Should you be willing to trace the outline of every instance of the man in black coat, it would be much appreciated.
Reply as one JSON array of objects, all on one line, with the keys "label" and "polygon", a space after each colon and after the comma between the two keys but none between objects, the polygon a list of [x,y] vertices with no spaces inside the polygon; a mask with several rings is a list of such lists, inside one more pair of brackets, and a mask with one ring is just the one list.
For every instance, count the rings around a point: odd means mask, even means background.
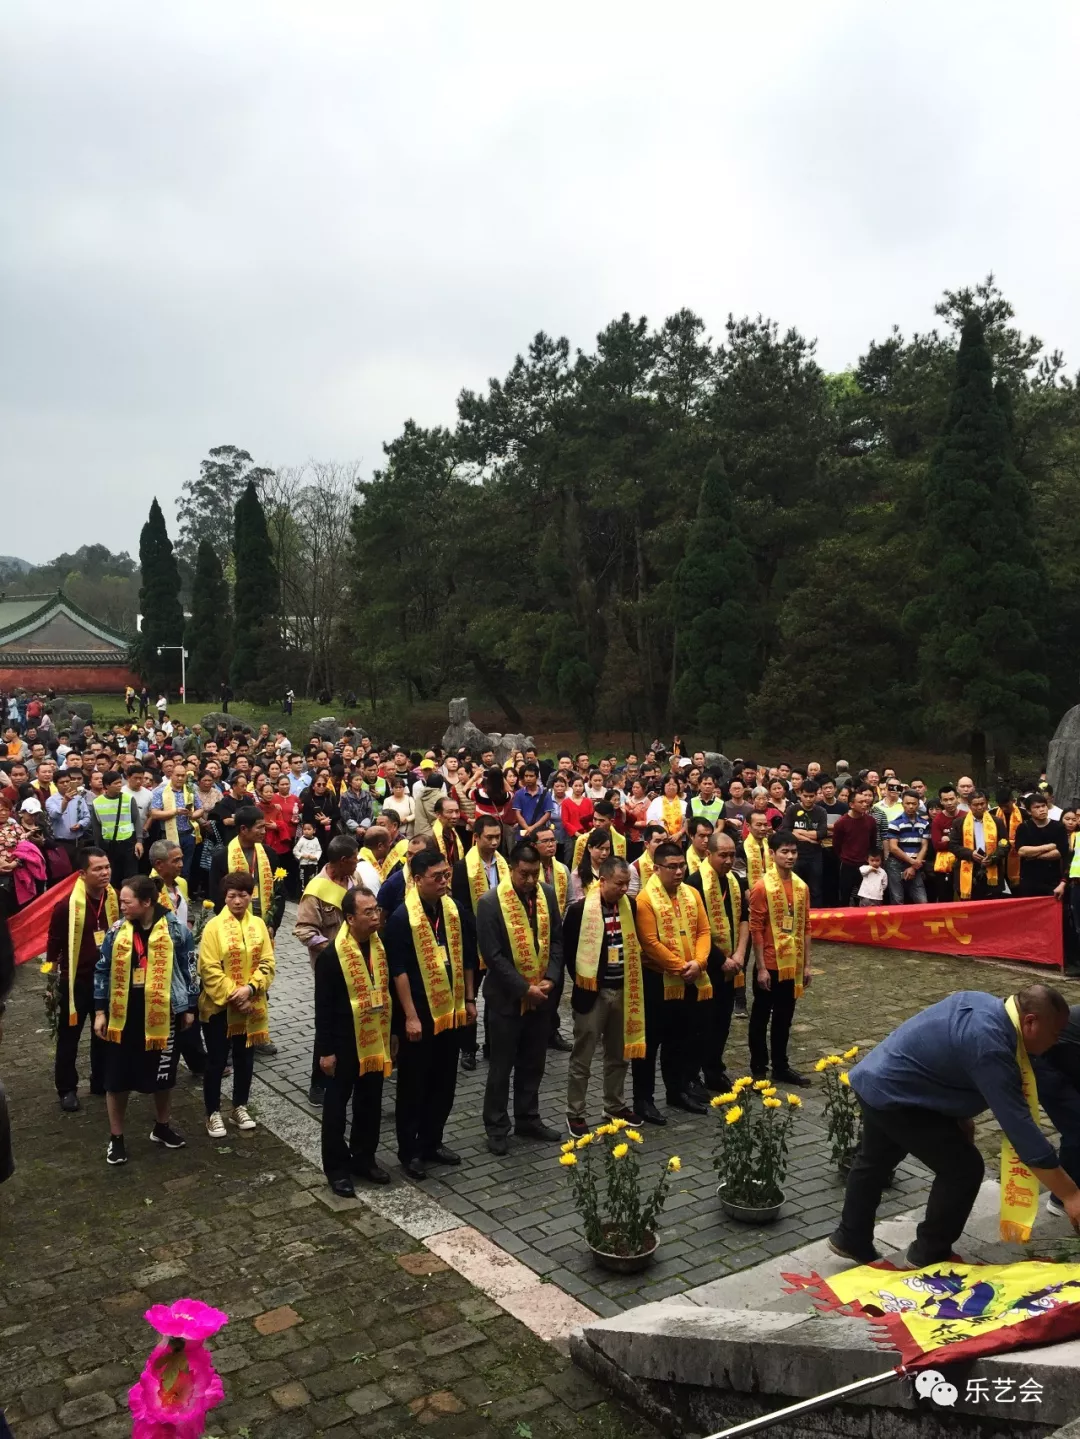
[{"label": "man in black coat", "polygon": [[[578,983],[578,952],[587,897],[570,905],[564,918],[563,945],[566,972],[572,981],[571,1006],[574,1017],[574,1041],[568,1067],[567,1126],[571,1137],[578,1138],[587,1132],[586,1100],[592,1060],[598,1041],[604,1048],[604,1109],[607,1119],[620,1118],[637,1125],[638,1117],[625,1103],[623,1092],[629,1060],[624,1054],[625,1032],[624,1008],[627,992],[626,955],[628,944],[637,947],[634,900],[626,898],[626,910],[620,902],[627,896],[631,868],[625,860],[613,855],[601,863],[598,879],[598,893],[603,929],[593,989]],[[623,932],[626,916],[632,933],[628,936]]]},{"label": "man in black coat", "polygon": [[[732,1082],[724,1066],[724,1051],[729,1034],[736,993],[740,990],[745,993],[743,978],[750,945],[749,908],[746,879],[732,872],[736,853],[734,840],[724,830],[718,829],[710,837],[706,860],[699,871],[686,882],[702,896],[709,919],[712,942],[709,967],[714,992],[709,1011],[709,1028],[704,1042],[703,1067],[706,1088],[718,1091],[730,1090]],[[723,906],[722,919],[717,904],[718,898]]]},{"label": "man in black coat", "polygon": [[[475,994],[479,997],[485,972],[480,967],[476,947],[476,906],[479,901],[475,894],[469,870],[471,865],[475,867],[475,873],[483,879],[485,891],[495,888],[507,870],[506,862],[498,852],[503,836],[503,826],[498,817],[491,815],[477,815],[473,823],[473,846],[468,856],[454,862],[451,883],[451,895],[457,905],[462,924],[463,941],[466,952],[475,968]],[[478,1045],[478,1027],[474,1025],[463,1031],[461,1038],[461,1068],[468,1071],[475,1071]],[[485,1037],[484,1056],[488,1055],[488,1045]]]},{"label": "man in black coat", "polygon": [[[238,840],[245,867],[255,880],[256,888],[252,904],[252,912],[263,919],[273,939],[283,917],[285,902],[284,886],[274,886],[274,893],[267,895],[260,893],[260,875],[259,850],[266,856],[269,872],[273,873],[274,865],[265,851],[266,821],[262,812],[256,805],[243,805],[235,811],[235,836]],[[229,845],[225,844],[213,857],[209,871],[208,892],[219,914],[224,907],[224,898],[221,892],[221,882],[233,867],[229,863]]]},{"label": "man in black coat", "polygon": [[[509,879],[483,896],[477,905],[477,943],[487,966],[485,984],[485,1023],[491,1058],[482,1111],[490,1153],[506,1155],[510,1130],[508,1107],[511,1070],[514,1077],[514,1132],[519,1136],[549,1142],[557,1141],[560,1133],[540,1120],[538,1094],[544,1072],[551,1025],[551,1004],[563,969],[562,923],[554,888],[540,881],[542,858],[532,843],[521,842],[511,850]],[[536,972],[530,976],[519,970],[503,911],[504,902],[512,916],[519,917],[538,953]],[[541,933],[542,909],[546,908],[546,942]]]}]

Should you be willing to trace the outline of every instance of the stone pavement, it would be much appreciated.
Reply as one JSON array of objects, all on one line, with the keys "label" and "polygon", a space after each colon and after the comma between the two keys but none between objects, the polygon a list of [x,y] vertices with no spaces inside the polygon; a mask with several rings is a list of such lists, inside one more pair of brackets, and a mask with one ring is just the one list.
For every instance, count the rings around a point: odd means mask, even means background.
[{"label": "stone pavement", "polygon": [[87,1098],[76,1116],[59,1112],[51,1080],[51,1045],[44,1031],[37,966],[20,968],[0,1052],[0,1064],[12,1111],[18,1171],[0,1192],[0,1402],[18,1439],[39,1439],[56,1434],[114,1439],[131,1433],[125,1397],[156,1337],[141,1316],[150,1303],[191,1295],[226,1310],[231,1323],[211,1342],[228,1401],[210,1414],[207,1434],[252,1439],[292,1439],[304,1436],[406,1435],[421,1428],[435,1439],[479,1435],[545,1439],[572,1432],[597,1439],[630,1439],[652,1431],[571,1366],[557,1347],[545,1343],[412,1236],[357,1203],[334,1202],[319,1173],[265,1127],[214,1146],[202,1128],[201,1090],[181,1069],[174,1114],[190,1143],[173,1153],[149,1144],[150,1101],[133,1095],[128,1124],[129,1165],[109,1170],[104,1161],[107,1130],[103,1100]]},{"label": "stone pavement", "polygon": [[[844,1190],[828,1159],[819,1099],[810,1091],[794,1132],[785,1211],[778,1222],[760,1229],[729,1221],[719,1210],[710,1150],[716,1119],[670,1111],[667,1128],[644,1127],[646,1165],[678,1153],[684,1166],[667,1202],[657,1262],[640,1275],[613,1276],[597,1268],[584,1248],[557,1161],[557,1148],[511,1138],[511,1154],[500,1160],[487,1153],[480,1115],[486,1067],[481,1059],[474,1074],[461,1073],[446,1141],[464,1157],[459,1169],[439,1168],[419,1190],[403,1181],[393,1156],[393,1080],[385,1086],[382,1161],[395,1175],[394,1192],[371,1197],[379,1207],[396,1202],[395,1217],[432,1200],[459,1223],[471,1225],[600,1316],[683,1292],[824,1236],[834,1227]],[[1031,968],[822,943],[816,950],[816,978],[798,1008],[792,1043],[793,1061],[806,1071],[821,1054],[874,1044],[912,1012],[959,988],[983,988],[1005,995],[1039,975]],[[305,1101],[311,1061],[311,978],[306,953],[291,935],[291,910],[278,942],[278,973],[271,1001],[271,1030],[281,1053],[258,1064],[256,1093],[271,1125],[284,1125],[294,1141],[314,1154],[317,1114]],[[926,1170],[911,1160],[902,1166],[880,1212],[884,1219],[916,1205],[928,1187]],[[563,1128],[567,1056],[550,1050],[540,1105],[544,1119]],[[734,1021],[727,1056],[732,1075],[747,1071],[746,1023]],[[997,1160],[997,1128],[989,1119],[979,1128],[985,1152]],[[1080,984],[1061,982],[1072,1003],[1080,1001]],[[594,1117],[600,1122],[600,1091],[594,1073]],[[568,1001],[564,998],[563,1033],[572,1033]],[[438,1219],[425,1216],[423,1233],[436,1233]]]}]

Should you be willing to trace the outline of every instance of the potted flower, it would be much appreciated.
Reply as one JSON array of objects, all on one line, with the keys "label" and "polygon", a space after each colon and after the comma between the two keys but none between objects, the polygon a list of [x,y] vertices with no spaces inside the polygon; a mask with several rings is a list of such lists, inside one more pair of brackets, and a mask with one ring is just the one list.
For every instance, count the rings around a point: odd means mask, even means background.
[{"label": "potted flower", "polygon": [[717,1191],[723,1210],[731,1217],[747,1223],[770,1223],[778,1217],[785,1197],[783,1187],[787,1168],[788,1136],[795,1112],[803,1104],[798,1095],[788,1094],[783,1099],[769,1082],[745,1077],[736,1081],[732,1091],[712,1098],[711,1105],[719,1113],[719,1137],[713,1162],[719,1178]]},{"label": "potted flower", "polygon": [[665,1202],[671,1174],[681,1170],[680,1158],[672,1155],[649,1191],[642,1188],[638,1152],[643,1136],[621,1119],[613,1119],[575,1140],[571,1139],[562,1146],[559,1163],[569,1173],[574,1203],[581,1217],[584,1236],[598,1264],[614,1272],[635,1273],[646,1267],[654,1258],[658,1244],[656,1226]]},{"label": "potted flower", "polygon": [[824,1108],[831,1159],[842,1175],[847,1173],[858,1146],[861,1119],[857,1099],[850,1087],[850,1083],[844,1063],[854,1060],[859,1052],[857,1044],[841,1055],[831,1054],[818,1060],[814,1069],[824,1077]]}]

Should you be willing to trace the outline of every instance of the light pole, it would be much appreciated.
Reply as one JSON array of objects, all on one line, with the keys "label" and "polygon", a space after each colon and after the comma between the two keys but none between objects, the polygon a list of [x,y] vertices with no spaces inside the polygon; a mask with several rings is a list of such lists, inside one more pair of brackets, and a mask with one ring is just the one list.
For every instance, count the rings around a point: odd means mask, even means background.
[{"label": "light pole", "polygon": [[187,652],[183,645],[179,646],[157,646],[157,656],[161,656],[165,651],[179,650],[181,657],[181,688],[182,702],[187,703],[186,688],[186,664]]}]

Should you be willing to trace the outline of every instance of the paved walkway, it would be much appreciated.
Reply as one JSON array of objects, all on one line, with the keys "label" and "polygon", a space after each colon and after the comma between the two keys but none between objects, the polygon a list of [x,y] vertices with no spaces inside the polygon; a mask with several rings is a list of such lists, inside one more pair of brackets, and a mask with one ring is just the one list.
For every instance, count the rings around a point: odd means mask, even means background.
[{"label": "paved walkway", "polygon": [[201,1127],[201,1089],[181,1071],[174,1113],[190,1144],[173,1153],[149,1144],[150,1101],[133,1096],[129,1118],[129,1165],[111,1170],[104,1161],[107,1126],[102,1099],[87,1099],[80,1114],[61,1114],[51,1084],[51,1045],[41,1028],[40,977],[30,964],[19,970],[0,1055],[14,1122],[17,1173],[0,1191],[0,1401],[18,1439],[58,1435],[118,1439],[132,1432],[125,1397],[156,1337],[141,1317],[149,1304],[191,1294],[228,1311],[231,1323],[211,1342],[228,1401],[210,1415],[207,1434],[240,1439],[404,1435],[418,1429],[447,1438],[551,1439],[569,1432],[599,1439],[632,1439],[650,1432],[512,1314],[514,1301],[535,1309],[528,1286],[566,1299],[527,1270],[512,1270],[502,1287],[515,1292],[493,1301],[433,1250],[461,1243],[461,1234],[425,1243],[369,1209],[333,1201],[319,1172],[265,1127],[214,1146]]}]

